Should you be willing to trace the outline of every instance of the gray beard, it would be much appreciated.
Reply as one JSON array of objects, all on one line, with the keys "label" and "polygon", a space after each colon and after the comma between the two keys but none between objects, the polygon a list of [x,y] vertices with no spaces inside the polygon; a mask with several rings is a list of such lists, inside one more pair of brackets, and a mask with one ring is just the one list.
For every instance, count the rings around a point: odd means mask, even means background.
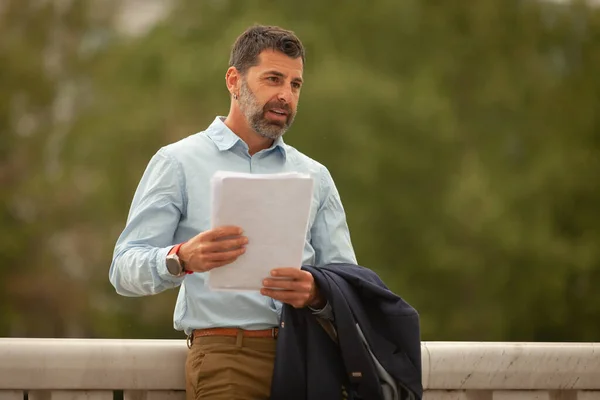
[{"label": "gray beard", "polygon": [[264,116],[264,107],[259,104],[256,98],[248,86],[245,80],[242,80],[238,102],[240,103],[240,108],[247,120],[250,126],[256,133],[265,138],[275,140],[284,135],[293,122],[295,115],[292,114],[285,123],[278,124],[267,120]]}]

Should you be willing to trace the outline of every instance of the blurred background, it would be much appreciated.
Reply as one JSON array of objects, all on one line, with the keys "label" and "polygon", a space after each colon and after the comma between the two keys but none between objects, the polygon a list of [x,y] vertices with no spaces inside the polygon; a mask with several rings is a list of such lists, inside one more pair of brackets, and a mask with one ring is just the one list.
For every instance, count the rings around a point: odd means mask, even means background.
[{"label": "blurred background", "polygon": [[107,278],[114,244],[123,227],[135,188],[149,159],[160,147],[205,129],[217,115],[227,115],[229,103],[224,77],[232,43],[243,30],[255,23],[279,25],[297,32],[307,50],[305,81],[296,121],[284,140],[329,167],[340,190],[359,263],[376,271],[392,289],[421,312],[422,340],[597,341],[600,337],[600,8],[595,3],[531,0],[426,1],[422,0],[327,1],[137,0],[0,0],[0,337],[183,338],[171,325],[176,290],[149,298],[118,297]]}]

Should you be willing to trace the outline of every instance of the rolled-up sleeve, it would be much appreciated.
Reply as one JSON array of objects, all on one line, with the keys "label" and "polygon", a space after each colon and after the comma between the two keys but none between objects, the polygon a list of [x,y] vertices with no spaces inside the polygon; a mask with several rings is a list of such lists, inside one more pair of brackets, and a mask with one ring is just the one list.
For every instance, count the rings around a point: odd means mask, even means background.
[{"label": "rolled-up sleeve", "polygon": [[182,168],[163,148],[152,157],[142,177],[134,195],[125,227],[118,239],[115,247],[109,273],[110,281],[118,293],[125,296],[140,296],[157,294],[167,289],[179,286],[184,278],[172,276],[166,269],[166,256],[173,245],[174,235],[180,220],[185,213],[186,206],[185,183]]},{"label": "rolled-up sleeve", "polygon": [[311,230],[311,242],[315,252],[316,266],[321,266],[332,263],[346,263],[357,264],[355,253],[352,244],[345,213],[339,193],[332,178],[330,172],[323,166],[320,182],[321,203],[316,215],[314,223]]}]

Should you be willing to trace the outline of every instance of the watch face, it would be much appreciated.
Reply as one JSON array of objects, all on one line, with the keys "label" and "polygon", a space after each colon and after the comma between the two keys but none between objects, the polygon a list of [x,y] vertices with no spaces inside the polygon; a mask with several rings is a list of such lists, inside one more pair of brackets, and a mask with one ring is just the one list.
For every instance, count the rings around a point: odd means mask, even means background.
[{"label": "watch face", "polygon": [[166,260],[166,266],[169,273],[173,275],[179,275],[182,271],[182,269],[178,259],[177,258],[172,256],[168,256]]}]

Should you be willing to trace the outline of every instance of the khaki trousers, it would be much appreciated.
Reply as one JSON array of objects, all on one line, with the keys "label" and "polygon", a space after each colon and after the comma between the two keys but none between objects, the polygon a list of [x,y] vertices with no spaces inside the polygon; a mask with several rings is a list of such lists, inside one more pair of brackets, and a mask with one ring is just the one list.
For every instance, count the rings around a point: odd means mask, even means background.
[{"label": "khaki trousers", "polygon": [[195,338],[189,351],[186,362],[186,400],[246,400],[260,400],[269,398],[276,348],[276,338],[245,338],[239,332],[237,337],[213,336]]}]

